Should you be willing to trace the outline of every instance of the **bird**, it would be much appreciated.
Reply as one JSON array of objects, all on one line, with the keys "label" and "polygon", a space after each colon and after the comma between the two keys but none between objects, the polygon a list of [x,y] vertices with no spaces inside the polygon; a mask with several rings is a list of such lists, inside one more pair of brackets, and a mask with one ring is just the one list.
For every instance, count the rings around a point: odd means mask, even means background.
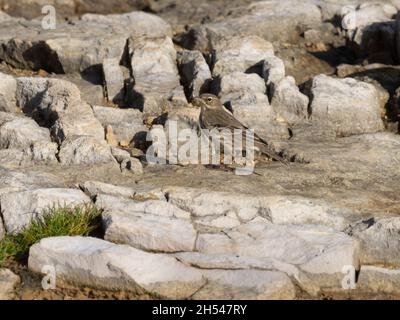
[{"label": "bird", "polygon": [[[233,114],[226,109],[220,100],[215,94],[205,93],[191,100],[193,105],[201,108],[199,119],[199,122],[201,129],[206,129],[210,130],[215,129],[219,130],[226,129],[232,130],[239,129],[243,130],[242,137],[249,128],[244,125],[232,115]],[[270,147],[266,141],[254,133],[254,144],[260,153],[264,154],[270,158],[287,165],[289,164],[287,160],[283,158],[274,151]]]}]

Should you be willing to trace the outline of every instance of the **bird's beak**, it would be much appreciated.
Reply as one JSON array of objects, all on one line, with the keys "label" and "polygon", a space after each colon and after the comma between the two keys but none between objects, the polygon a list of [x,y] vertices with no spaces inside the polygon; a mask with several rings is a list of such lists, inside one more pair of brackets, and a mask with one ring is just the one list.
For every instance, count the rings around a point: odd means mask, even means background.
[{"label": "bird's beak", "polygon": [[192,100],[192,105],[196,107],[201,107],[204,103],[202,99],[198,97],[194,97]]}]

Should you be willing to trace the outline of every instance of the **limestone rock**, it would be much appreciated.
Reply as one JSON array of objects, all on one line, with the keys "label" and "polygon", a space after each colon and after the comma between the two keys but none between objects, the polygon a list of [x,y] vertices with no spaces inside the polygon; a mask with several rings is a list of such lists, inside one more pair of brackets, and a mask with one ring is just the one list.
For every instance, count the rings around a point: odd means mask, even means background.
[{"label": "limestone rock", "polygon": [[117,245],[100,239],[84,237],[57,237],[44,239],[30,248],[29,259],[29,269],[40,274],[43,265],[52,265],[56,268],[58,283],[64,282],[81,286],[87,286],[100,289],[133,291],[137,293],[147,293],[157,297],[172,299],[185,299],[193,295],[205,282],[201,272],[193,268],[187,267],[172,257],[162,254],[149,253],[124,245]]},{"label": "limestone rock", "polygon": [[45,142],[50,143],[50,134],[48,129],[41,127],[33,120],[28,118],[22,117],[17,118],[5,123],[0,126],[0,148],[13,148],[22,149],[31,147],[34,143],[39,142]]},{"label": "limestone rock", "polygon": [[340,79],[331,78],[325,75],[319,75],[314,78],[311,84],[311,88],[307,91],[310,98],[310,103],[311,121],[316,122],[320,125],[324,124],[329,127],[333,127],[337,134],[343,136],[354,134],[383,131],[383,123],[381,117],[380,102],[378,92],[373,85],[350,78]]},{"label": "limestone rock", "polygon": [[1,73],[0,74],[0,111],[13,112],[17,111],[16,110],[16,98],[15,100],[16,90],[17,84],[15,79],[12,76]]},{"label": "limestone rock", "polygon": [[148,129],[143,125],[142,114],[139,110],[131,109],[120,109],[107,107],[97,106],[93,106],[93,110],[96,118],[100,121],[103,127],[111,126],[114,135],[118,142],[124,141],[133,142],[139,142],[145,140],[145,136]]},{"label": "limestone rock", "polygon": [[232,271],[222,270],[209,270],[204,272],[205,276],[208,281],[207,285],[197,292],[193,297],[195,299],[210,299],[211,296],[214,299],[242,299],[261,300],[295,299],[295,288],[288,276],[281,272],[272,271],[250,270],[236,270]]},{"label": "limestone rock", "polygon": [[308,116],[308,105],[309,101],[308,97],[300,92],[298,87],[296,86],[294,78],[289,75],[278,82],[274,88],[272,94],[272,99],[271,104],[275,111],[277,112],[278,116],[282,117],[285,121],[291,125],[303,122],[307,120]]},{"label": "limestone rock", "polygon": [[143,202],[133,203],[129,206],[129,210],[119,211],[106,211],[103,215],[106,233],[105,239],[112,242],[128,244],[139,249],[154,252],[166,252],[189,251],[194,249],[197,233],[193,227],[189,219],[176,218],[182,214],[181,210],[166,202],[153,200]]},{"label": "limestone rock", "polygon": [[114,158],[111,153],[111,149],[104,140],[100,141],[92,137],[88,136],[72,136],[64,140],[60,148],[59,157],[61,164],[67,165],[76,164],[95,164],[100,163],[115,162]]},{"label": "limestone rock", "polygon": [[274,58],[274,51],[271,43],[263,39],[256,36],[252,36],[242,37],[238,36],[223,40],[216,44],[214,48],[215,52],[213,71],[213,76],[221,76],[236,72],[246,72],[253,69],[253,70],[257,71],[257,66],[260,72],[264,59],[270,60]]},{"label": "limestone rock", "polygon": [[380,267],[374,266],[366,266],[362,265],[361,267],[359,276],[357,284],[357,289],[364,293],[373,294],[385,294],[393,296],[393,295],[398,296],[400,293],[400,269],[388,269]]},{"label": "limestone rock", "polygon": [[0,269],[0,300],[10,300],[14,298],[15,296],[15,291],[14,293],[15,288],[20,282],[20,278],[10,270],[8,269]]},{"label": "limestone rock", "polygon": [[48,188],[9,193],[0,195],[0,199],[5,227],[8,233],[14,234],[17,233],[28,226],[32,219],[40,218],[43,210],[53,206],[62,205],[71,206],[89,202],[91,201],[82,191],[74,189],[52,188]]},{"label": "limestone rock", "polygon": [[375,221],[368,220],[361,223],[353,233],[354,236],[360,240],[360,260],[362,264],[373,265],[373,264],[378,265],[400,266],[400,218],[394,217],[390,217],[384,218]]},{"label": "limestone rock", "polygon": [[212,78],[210,70],[203,56],[200,51],[195,50],[195,51],[185,50],[180,52],[178,56],[178,63],[181,76],[185,87],[187,91],[187,95],[192,98],[198,96],[202,93],[206,92],[209,88],[211,78]]}]

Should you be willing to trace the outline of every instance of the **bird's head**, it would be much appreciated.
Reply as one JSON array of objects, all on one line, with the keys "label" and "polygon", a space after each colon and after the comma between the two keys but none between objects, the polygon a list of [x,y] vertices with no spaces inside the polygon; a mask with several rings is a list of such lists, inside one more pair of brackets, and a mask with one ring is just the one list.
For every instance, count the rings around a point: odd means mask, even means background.
[{"label": "bird's head", "polygon": [[193,99],[192,104],[195,106],[207,109],[216,109],[220,107],[221,107],[221,103],[218,97],[212,94],[207,93],[205,94],[201,94],[200,96]]}]

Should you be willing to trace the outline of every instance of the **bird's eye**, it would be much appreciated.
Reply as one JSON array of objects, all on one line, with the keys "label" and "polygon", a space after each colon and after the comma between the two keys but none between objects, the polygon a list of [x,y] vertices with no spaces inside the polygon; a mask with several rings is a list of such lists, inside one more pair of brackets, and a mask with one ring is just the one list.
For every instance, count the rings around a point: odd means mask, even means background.
[{"label": "bird's eye", "polygon": [[207,100],[209,101],[207,102],[211,102],[212,100],[212,98],[210,96]]}]

